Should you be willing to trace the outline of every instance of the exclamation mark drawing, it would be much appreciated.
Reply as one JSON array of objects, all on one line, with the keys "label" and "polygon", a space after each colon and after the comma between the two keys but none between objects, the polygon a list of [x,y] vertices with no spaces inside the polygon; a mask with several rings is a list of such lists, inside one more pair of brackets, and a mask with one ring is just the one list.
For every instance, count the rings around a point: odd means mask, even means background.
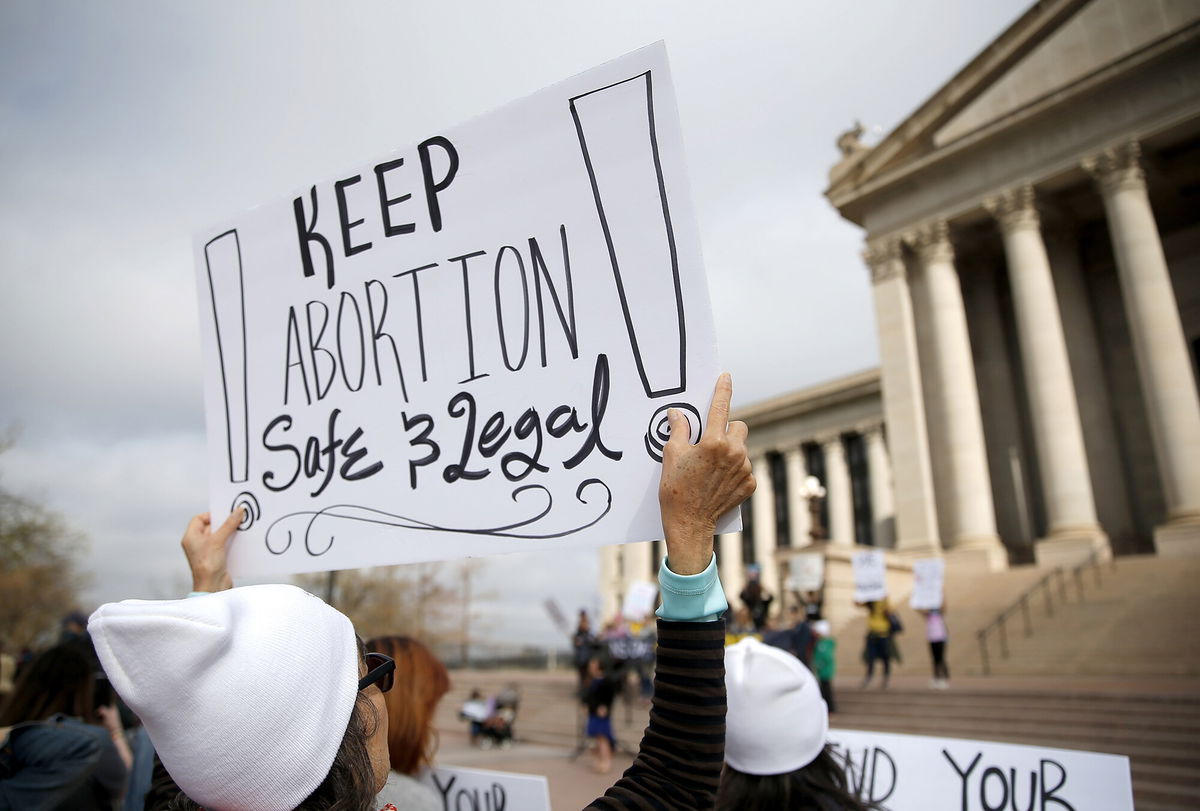
[{"label": "exclamation mark drawing", "polygon": [[[570,107],[602,227],[635,361],[647,396],[653,398],[678,393],[685,389],[686,334],[678,261],[655,130],[651,72],[647,72],[570,99]],[[650,333],[661,333],[664,320],[668,322],[673,340],[650,340]],[[627,281],[636,278],[641,295],[628,296]]]},{"label": "exclamation mark drawing", "polygon": [[[606,244],[634,358],[646,396],[656,398],[680,393],[686,389],[686,327],[677,253],[655,129],[652,72],[646,72],[570,99],[570,107]],[[692,438],[699,438],[700,420],[695,408],[686,403],[669,403],[658,408],[650,419],[645,439],[648,454],[660,461],[667,433],[666,410],[671,407],[681,408],[692,423]],[[630,296],[626,286],[635,278],[639,295]],[[667,339],[658,338],[663,334],[665,321]]]},{"label": "exclamation mark drawing", "polygon": [[[234,484],[248,481],[248,404],[244,289],[240,243],[235,229],[220,234],[205,245],[205,256],[223,389],[229,472],[229,479]],[[244,530],[257,516],[257,502],[251,493],[241,493],[235,501],[233,507],[246,506],[246,518],[241,526]]]}]

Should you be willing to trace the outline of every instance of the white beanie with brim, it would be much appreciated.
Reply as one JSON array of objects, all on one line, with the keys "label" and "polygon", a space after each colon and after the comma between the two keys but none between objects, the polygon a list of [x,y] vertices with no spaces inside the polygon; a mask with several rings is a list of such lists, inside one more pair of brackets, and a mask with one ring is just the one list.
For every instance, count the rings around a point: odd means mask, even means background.
[{"label": "white beanie with brim", "polygon": [[765,644],[753,638],[747,638],[726,649],[725,660],[728,707],[726,721],[725,762],[735,770],[752,775],[774,775],[790,773],[811,763],[824,748],[828,733],[828,711],[814,676],[797,658],[782,650]]},{"label": "white beanie with brim", "polygon": [[288,584],[243,587],[182,600],[158,601],[131,600],[100,606],[87,624],[101,662],[115,690],[142,721],[166,769],[187,796],[211,811],[271,811],[296,808],[326,778],[345,734],[356,701],[359,661],[355,631],[349,619],[311,594]]}]

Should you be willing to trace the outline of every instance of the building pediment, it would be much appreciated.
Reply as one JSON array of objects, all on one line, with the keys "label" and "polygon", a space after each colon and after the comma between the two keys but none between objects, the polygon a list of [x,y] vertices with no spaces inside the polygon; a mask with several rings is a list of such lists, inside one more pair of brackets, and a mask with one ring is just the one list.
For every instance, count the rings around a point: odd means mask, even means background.
[{"label": "building pediment", "polygon": [[1167,0],[1043,0],[1034,5],[874,147],[843,153],[843,159],[832,169],[827,196],[847,219],[861,223],[859,199],[931,163],[968,140],[1002,129],[1026,111],[1083,83],[1086,79],[1175,34],[1200,24],[1200,4],[1172,3]]}]

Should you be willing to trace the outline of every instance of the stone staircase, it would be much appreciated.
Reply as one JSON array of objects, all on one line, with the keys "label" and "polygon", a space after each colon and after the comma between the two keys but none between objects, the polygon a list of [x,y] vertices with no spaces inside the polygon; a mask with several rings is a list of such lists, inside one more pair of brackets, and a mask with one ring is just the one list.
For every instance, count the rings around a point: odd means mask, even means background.
[{"label": "stone staircase", "polygon": [[[1012,614],[1007,623],[1008,658],[1001,657],[999,638],[994,632],[989,636],[989,661],[993,675],[1020,676],[1169,676],[1200,677],[1200,636],[1192,632],[1193,619],[1200,611],[1200,559],[1170,559],[1149,556],[1120,558],[1096,571],[1084,570],[1077,579],[1069,572],[1049,584],[1051,608],[1047,610],[1046,595],[1040,589],[1029,596],[1030,636],[1026,637],[1022,612]],[[982,674],[982,661],[976,633],[1045,575],[1046,570],[1026,565],[997,573],[948,575],[946,585],[946,617],[951,635],[947,650],[951,672],[956,675]],[[899,673],[928,674],[929,657],[921,615],[907,607],[907,595],[901,595],[896,607],[906,630],[896,638],[903,660]],[[865,615],[834,629],[838,642],[838,664],[841,675],[864,673],[861,657],[865,627]]]}]

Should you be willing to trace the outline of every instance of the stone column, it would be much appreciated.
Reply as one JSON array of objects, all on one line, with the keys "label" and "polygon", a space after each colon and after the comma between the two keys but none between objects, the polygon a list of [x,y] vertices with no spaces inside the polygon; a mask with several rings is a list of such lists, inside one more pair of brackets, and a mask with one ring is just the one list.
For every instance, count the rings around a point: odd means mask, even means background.
[{"label": "stone column", "polygon": [[1031,185],[1025,184],[984,201],[984,207],[996,218],[1002,233],[1036,449],[1041,473],[1048,527],[1046,537],[1037,541],[1034,551],[1039,565],[1048,566],[1075,564],[1095,551],[1107,559],[1111,554],[1108,539],[1098,523],[1078,407],[1056,293]]},{"label": "stone column", "polygon": [[[753,473],[757,485],[751,501],[751,508],[753,512],[753,539],[756,558],[761,570],[760,577],[762,585],[779,600],[780,596],[778,569],[775,554],[777,547],[777,527],[775,509],[775,492],[770,459],[765,453],[752,459]],[[782,602],[775,602],[774,607],[778,610]]]},{"label": "stone column", "polygon": [[794,447],[785,452],[785,460],[787,475],[790,545],[793,549],[811,545],[811,515],[807,499],[802,495],[804,482],[808,475],[803,450],[799,447]]},{"label": "stone column", "polygon": [[624,577],[623,592],[628,593],[631,583],[638,581],[657,582],[649,576],[652,558],[651,547],[652,542],[639,542],[626,544],[622,547],[624,555]]},{"label": "stone column", "polygon": [[885,238],[869,241],[863,256],[872,274],[877,333],[879,337],[884,416],[891,438],[891,459],[894,469],[895,538],[897,550],[907,556],[922,557],[939,554],[941,549],[937,525],[924,400],[911,299],[899,238]]},{"label": "stone column", "polygon": [[942,527],[955,562],[990,570],[1005,568],[1008,556],[998,538],[974,369],[963,301],[946,221],[937,220],[905,235],[916,253],[929,298],[932,340],[932,378],[938,382],[930,396],[939,398],[949,452],[946,461],[951,492],[938,496],[949,498],[950,527]]},{"label": "stone column", "polygon": [[724,587],[730,607],[734,609],[741,605],[738,596],[745,585],[745,573],[742,549],[742,532],[720,534],[719,539],[720,548],[719,553],[720,562],[719,571],[720,579]]},{"label": "stone column", "polygon": [[864,438],[867,453],[870,491],[874,529],[874,546],[892,549],[895,544],[894,529],[895,515],[891,466],[883,433],[883,424],[873,423],[861,427],[860,431]]},{"label": "stone column", "polygon": [[1102,195],[1153,440],[1168,513],[1166,523],[1155,528],[1155,544],[1159,554],[1200,554],[1200,404],[1174,291],[1140,163],[1140,145],[1130,141],[1085,159],[1082,166],[1096,178]]},{"label": "stone column", "polygon": [[592,617],[593,625],[598,628],[603,621],[613,616],[619,611],[620,607],[618,596],[621,586],[619,579],[619,557],[621,553],[621,546],[611,545],[600,548],[600,581],[601,607],[602,617]]},{"label": "stone column", "polygon": [[827,492],[829,519],[828,535],[830,544],[840,546],[852,546],[855,542],[853,507],[850,473],[845,454],[843,442],[840,434],[829,434],[818,438],[823,450],[826,478],[825,485]]},{"label": "stone column", "polygon": [[1088,282],[1080,259],[1076,229],[1070,224],[1044,222],[1043,230],[1070,360],[1096,506],[1098,520],[1108,535],[1114,554],[1139,552],[1139,539],[1136,531],[1114,408],[1109,389],[1108,378],[1088,291]]}]

